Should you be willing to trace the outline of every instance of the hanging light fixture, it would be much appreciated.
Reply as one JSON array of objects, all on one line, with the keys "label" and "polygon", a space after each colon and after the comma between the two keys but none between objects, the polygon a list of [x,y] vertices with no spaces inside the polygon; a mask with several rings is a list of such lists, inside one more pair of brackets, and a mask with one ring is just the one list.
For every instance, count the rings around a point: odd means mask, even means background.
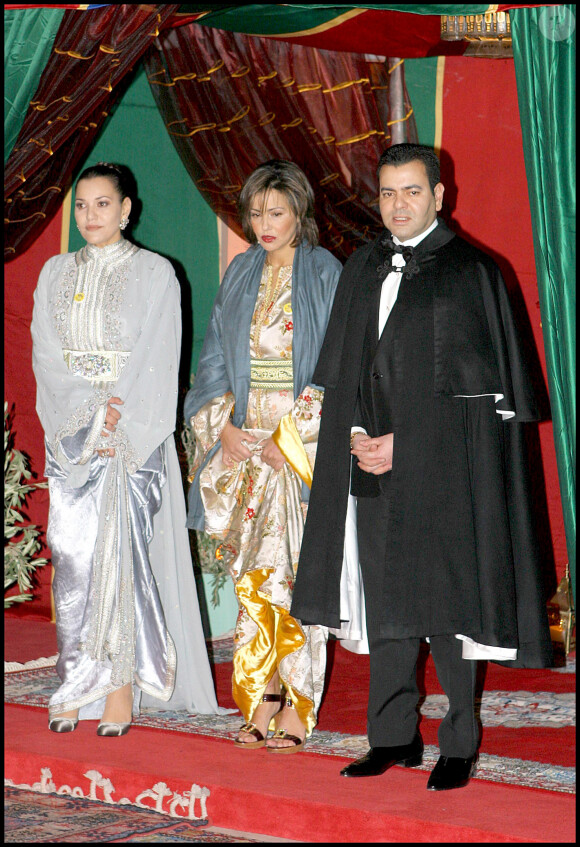
[{"label": "hanging light fixture", "polygon": [[464,55],[497,58],[507,58],[513,56],[510,18],[508,12],[487,12],[483,14],[471,15],[441,15],[441,39],[445,41],[466,41],[470,43]]}]

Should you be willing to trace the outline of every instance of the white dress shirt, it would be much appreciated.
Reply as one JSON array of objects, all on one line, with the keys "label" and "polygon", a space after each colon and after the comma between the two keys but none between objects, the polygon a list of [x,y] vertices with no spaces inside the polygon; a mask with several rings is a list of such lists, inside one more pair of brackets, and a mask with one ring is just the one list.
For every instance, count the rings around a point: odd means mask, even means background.
[{"label": "white dress shirt", "polygon": [[[402,272],[391,271],[387,276],[383,282],[379,310],[379,319],[378,332],[380,338],[391,311],[397,298],[400,284],[402,277]],[[437,227],[437,218],[430,227],[419,235],[402,243],[396,236],[392,236],[395,244],[405,246],[415,247]],[[402,268],[407,264],[401,253],[394,253],[392,259],[392,264]]]}]

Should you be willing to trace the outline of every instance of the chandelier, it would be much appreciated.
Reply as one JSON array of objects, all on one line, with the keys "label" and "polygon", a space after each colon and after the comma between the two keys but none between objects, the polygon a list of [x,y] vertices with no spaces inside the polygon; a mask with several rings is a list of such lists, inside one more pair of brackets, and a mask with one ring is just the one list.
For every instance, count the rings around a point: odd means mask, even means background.
[{"label": "chandelier", "polygon": [[441,15],[441,39],[445,41],[466,41],[470,43],[464,55],[497,58],[513,57],[511,27],[509,13],[499,11],[473,15]]}]

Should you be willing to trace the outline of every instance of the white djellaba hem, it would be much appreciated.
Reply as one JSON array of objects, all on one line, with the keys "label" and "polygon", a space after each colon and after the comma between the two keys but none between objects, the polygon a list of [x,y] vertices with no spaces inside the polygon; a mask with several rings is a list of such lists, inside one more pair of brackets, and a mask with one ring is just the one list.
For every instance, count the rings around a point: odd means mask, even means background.
[{"label": "white djellaba hem", "polygon": [[[329,628],[329,632],[341,641],[342,646],[353,653],[369,654],[369,647],[366,629],[366,621],[364,591],[358,553],[356,518],[357,501],[355,497],[349,494],[345,531],[344,550],[340,589],[340,608],[341,628]],[[517,659],[517,649],[498,647],[480,644],[463,634],[456,634],[456,638],[462,640],[462,658],[470,660],[489,660],[508,661]]]}]

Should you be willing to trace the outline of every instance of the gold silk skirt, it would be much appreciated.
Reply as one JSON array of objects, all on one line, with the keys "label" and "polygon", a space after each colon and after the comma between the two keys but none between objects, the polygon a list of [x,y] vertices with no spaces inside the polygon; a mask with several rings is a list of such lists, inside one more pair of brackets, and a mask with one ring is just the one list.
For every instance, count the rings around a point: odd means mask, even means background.
[{"label": "gold silk skirt", "polygon": [[294,404],[292,392],[251,388],[245,428],[257,441],[247,443],[253,457],[233,467],[225,466],[220,448],[201,473],[200,486],[206,514],[206,532],[223,540],[216,554],[222,558],[232,576],[239,605],[234,637],[233,696],[246,721],[251,719],[276,668],[309,736],[314,728],[323,689],[326,659],[327,629],[320,626],[304,626],[289,613],[304,527],[306,507],[301,501],[302,479],[287,461],[278,473],[261,459],[262,443],[273,434],[282,418],[290,419],[302,441],[304,459],[314,468],[322,393],[308,388]]}]

